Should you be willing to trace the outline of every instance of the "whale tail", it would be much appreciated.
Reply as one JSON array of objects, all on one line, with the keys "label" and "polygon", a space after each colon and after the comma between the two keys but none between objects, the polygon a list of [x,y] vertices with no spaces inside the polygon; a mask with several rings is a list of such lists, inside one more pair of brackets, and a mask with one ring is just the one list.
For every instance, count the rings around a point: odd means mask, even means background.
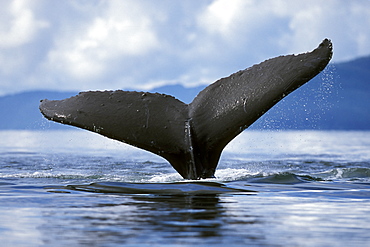
[{"label": "whale tail", "polygon": [[313,78],[325,68],[332,56],[332,43],[326,38],[316,49],[311,52],[297,55],[282,56],[270,59],[221,79],[202,90],[189,105],[182,102],[171,96],[155,93],[123,91],[83,92],[73,97],[62,100],[42,100],[40,106],[41,112],[47,119],[93,131],[110,138],[147,150],[165,158],[184,179],[196,179],[213,177],[222,151],[226,145],[240,133],[248,127],[285,96]]}]

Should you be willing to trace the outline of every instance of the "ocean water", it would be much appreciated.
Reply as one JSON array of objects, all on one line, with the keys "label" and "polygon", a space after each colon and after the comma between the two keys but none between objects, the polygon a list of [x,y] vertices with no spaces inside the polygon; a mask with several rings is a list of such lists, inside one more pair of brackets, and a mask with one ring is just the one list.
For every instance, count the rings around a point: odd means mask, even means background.
[{"label": "ocean water", "polygon": [[337,131],[245,131],[226,147],[216,173],[216,178],[197,181],[184,181],[164,159],[149,153],[86,131],[0,131],[0,246],[213,246],[370,246],[370,132]]}]

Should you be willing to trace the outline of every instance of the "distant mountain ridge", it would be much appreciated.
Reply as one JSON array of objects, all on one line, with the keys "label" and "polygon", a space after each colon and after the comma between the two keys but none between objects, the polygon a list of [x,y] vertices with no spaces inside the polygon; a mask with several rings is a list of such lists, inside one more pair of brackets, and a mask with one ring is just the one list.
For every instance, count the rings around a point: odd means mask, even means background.
[{"label": "distant mountain ridge", "polygon": [[[329,65],[325,71],[278,103],[249,128],[253,129],[314,129],[337,130],[370,130],[370,56],[347,62]],[[46,98],[51,99],[64,99],[78,94],[78,92],[33,91],[0,97],[0,129],[27,129],[42,130],[74,128],[49,121],[43,118],[38,109],[39,101]],[[150,92],[157,92],[172,95],[186,103],[190,103],[193,99],[205,86],[186,88],[180,85],[169,85],[150,90]]]}]

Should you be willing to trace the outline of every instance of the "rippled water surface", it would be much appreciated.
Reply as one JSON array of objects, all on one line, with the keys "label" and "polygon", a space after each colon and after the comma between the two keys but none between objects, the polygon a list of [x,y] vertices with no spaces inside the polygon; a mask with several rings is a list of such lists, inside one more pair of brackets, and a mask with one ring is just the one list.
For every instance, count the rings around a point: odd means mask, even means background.
[{"label": "rippled water surface", "polygon": [[86,131],[2,131],[0,137],[0,246],[135,246],[139,245],[170,246],[186,245],[209,246],[367,246],[370,242],[370,132],[290,131],[274,132],[246,131],[226,147],[214,179],[195,181],[184,181],[165,160],[149,153]]}]

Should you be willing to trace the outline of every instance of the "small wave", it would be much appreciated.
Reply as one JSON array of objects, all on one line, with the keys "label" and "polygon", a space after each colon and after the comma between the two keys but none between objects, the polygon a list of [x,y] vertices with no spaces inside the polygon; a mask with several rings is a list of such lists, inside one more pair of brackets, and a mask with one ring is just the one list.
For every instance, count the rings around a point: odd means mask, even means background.
[{"label": "small wave", "polygon": [[260,177],[255,177],[248,180],[248,182],[257,183],[277,184],[295,184],[307,182],[307,180],[311,180],[311,178],[303,177],[299,176],[295,174],[284,172],[285,173],[280,173],[272,175]]},{"label": "small wave", "polygon": [[37,172],[20,173],[6,174],[1,174],[0,178],[47,178],[60,179],[64,180],[66,179],[70,180],[83,179],[100,179],[104,177],[105,176],[94,174],[58,174],[47,172],[42,172],[37,171]]},{"label": "small wave", "polygon": [[253,193],[256,191],[228,187],[221,183],[213,182],[188,182],[166,183],[133,183],[111,182],[103,182],[99,183],[94,183],[86,185],[69,185],[65,187],[72,190],[89,192],[102,193],[111,193],[134,194],[160,194],[171,195],[212,194],[232,193],[233,192]]},{"label": "small wave", "polygon": [[354,167],[350,168],[336,168],[332,169],[322,172],[314,174],[312,174],[312,176],[319,177],[326,180],[343,180],[356,181],[360,181],[369,182],[370,180],[370,168],[366,168],[362,167],[358,168],[352,168]]}]

